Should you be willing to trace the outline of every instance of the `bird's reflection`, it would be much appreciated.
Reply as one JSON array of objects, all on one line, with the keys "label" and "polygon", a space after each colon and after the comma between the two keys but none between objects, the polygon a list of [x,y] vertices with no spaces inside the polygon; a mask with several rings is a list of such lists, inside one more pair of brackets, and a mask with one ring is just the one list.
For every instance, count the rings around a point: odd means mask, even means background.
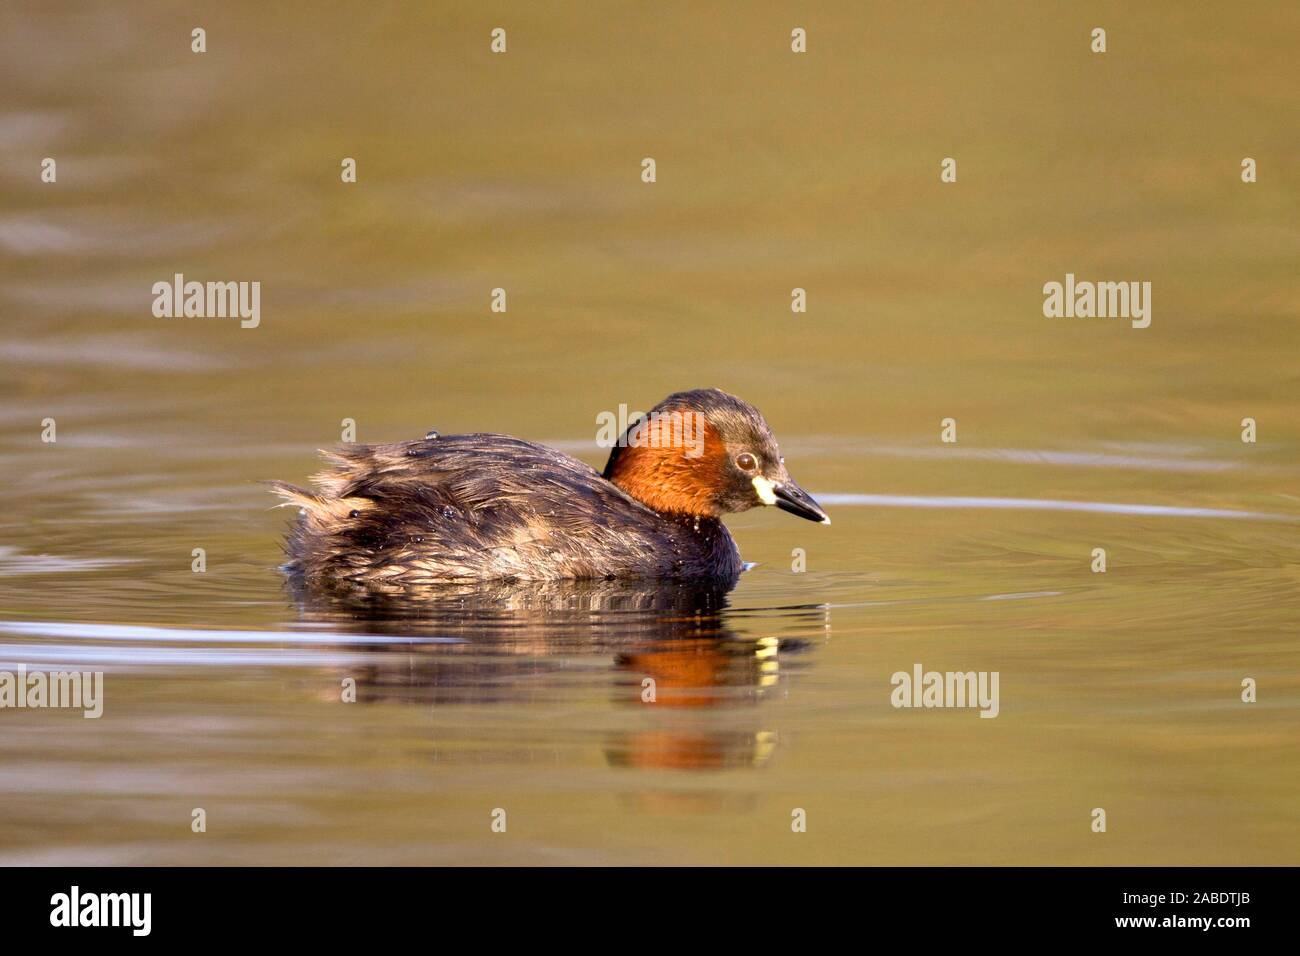
[{"label": "bird's reflection", "polygon": [[[609,700],[617,707],[613,720],[602,720],[605,758],[614,767],[667,769],[714,769],[763,765],[776,748],[777,738],[758,702],[781,685],[783,665],[808,644],[800,636],[752,635],[743,617],[728,608],[728,587],[674,582],[582,581],[452,585],[408,591],[318,589],[290,580],[301,623],[338,633],[340,646],[364,655],[366,664],[345,669],[356,684],[357,702],[398,701],[438,706],[547,702],[575,694]],[[776,619],[787,631],[822,626],[821,609],[784,608],[776,618],[758,618],[766,631]],[[397,640],[374,643],[376,635]]]}]

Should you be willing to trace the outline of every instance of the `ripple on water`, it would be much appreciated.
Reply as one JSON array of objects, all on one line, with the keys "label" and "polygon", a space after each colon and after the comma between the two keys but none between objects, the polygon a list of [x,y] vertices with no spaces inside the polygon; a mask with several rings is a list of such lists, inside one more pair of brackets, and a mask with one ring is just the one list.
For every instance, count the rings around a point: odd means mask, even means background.
[{"label": "ripple on water", "polygon": [[114,557],[69,557],[56,555],[26,553],[16,548],[0,545],[0,576],[19,576],[31,574],[47,574],[103,570],[138,563],[137,559]]}]

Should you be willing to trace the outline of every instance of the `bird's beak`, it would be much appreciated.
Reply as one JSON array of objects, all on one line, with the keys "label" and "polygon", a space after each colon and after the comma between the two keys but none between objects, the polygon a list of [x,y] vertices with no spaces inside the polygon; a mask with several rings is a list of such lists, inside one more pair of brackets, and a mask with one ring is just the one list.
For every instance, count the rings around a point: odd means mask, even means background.
[{"label": "bird's beak", "polygon": [[768,504],[773,504],[781,509],[803,518],[825,524],[830,524],[831,520],[815,500],[790,478],[776,483],[760,477],[753,480],[761,500]]}]

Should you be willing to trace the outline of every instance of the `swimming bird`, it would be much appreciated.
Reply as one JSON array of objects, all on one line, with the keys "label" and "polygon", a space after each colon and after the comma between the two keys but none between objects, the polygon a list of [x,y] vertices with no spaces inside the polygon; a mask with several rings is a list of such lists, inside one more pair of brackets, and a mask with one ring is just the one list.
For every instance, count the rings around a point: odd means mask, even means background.
[{"label": "swimming bird", "polygon": [[303,581],[404,586],[456,581],[666,578],[734,582],[745,566],[722,516],[770,505],[826,525],[830,517],[790,476],[770,428],[757,408],[717,388],[675,392],[631,424],[612,449],[603,473],[557,450],[517,438],[497,434],[429,435],[419,440],[385,444],[348,444],[322,454],[330,467],[313,477],[312,491],[279,481],[268,484],[301,513],[286,538],[287,572]]}]

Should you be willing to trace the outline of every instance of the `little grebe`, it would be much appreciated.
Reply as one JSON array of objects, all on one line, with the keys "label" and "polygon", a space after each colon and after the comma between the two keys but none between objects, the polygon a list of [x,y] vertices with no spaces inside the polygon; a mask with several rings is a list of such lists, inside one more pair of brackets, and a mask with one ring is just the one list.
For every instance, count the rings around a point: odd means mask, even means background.
[{"label": "little grebe", "polygon": [[708,578],[734,581],[743,568],[737,547],[719,517],[761,505],[774,505],[801,517],[829,524],[825,511],[789,477],[775,439],[758,409],[717,388],[676,392],[629,426],[611,453],[603,474],[560,451],[495,433],[443,436],[432,432],[423,440],[378,445],[347,445],[325,455],[332,468],[313,477],[314,492],[281,482],[270,482],[275,492],[302,510],[287,539],[288,572],[309,581],[403,586],[444,581],[624,578]]}]

